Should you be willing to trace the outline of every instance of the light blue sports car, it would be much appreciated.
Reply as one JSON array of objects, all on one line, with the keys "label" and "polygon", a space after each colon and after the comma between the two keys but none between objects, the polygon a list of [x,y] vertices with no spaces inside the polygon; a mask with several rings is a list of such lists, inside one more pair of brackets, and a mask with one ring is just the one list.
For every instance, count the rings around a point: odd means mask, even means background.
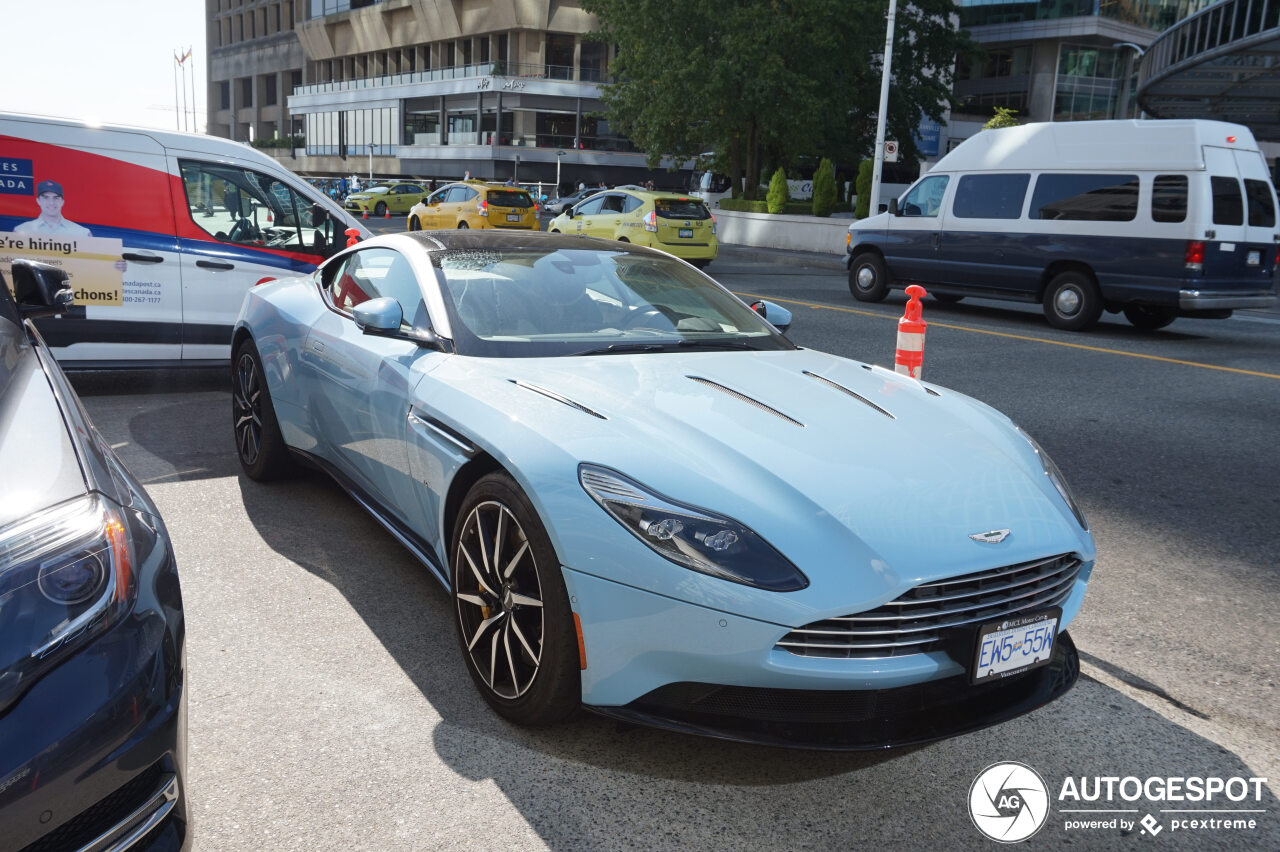
[{"label": "light blue sports car", "polygon": [[400,234],[369,239],[333,257],[311,276],[267,283],[247,295],[232,341],[233,419],[240,462],[254,480],[282,476],[300,460],[327,471],[432,571],[451,595],[461,653],[483,698],[502,716],[521,724],[549,724],[585,708],[617,718],[739,740],[819,748],[873,748],[932,740],[981,728],[1033,710],[1066,692],[1078,676],[1078,655],[1065,629],[1080,607],[1096,553],[1086,522],[1049,457],[1006,417],[976,401],[877,367],[797,347],[782,335],[791,317],[774,303],[749,307],[692,266],[658,251],[574,236],[455,231]]}]

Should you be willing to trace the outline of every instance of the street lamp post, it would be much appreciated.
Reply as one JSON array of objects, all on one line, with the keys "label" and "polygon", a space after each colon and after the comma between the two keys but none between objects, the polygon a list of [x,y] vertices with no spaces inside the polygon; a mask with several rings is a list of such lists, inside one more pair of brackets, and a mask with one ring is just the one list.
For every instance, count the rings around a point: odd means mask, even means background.
[{"label": "street lamp post", "polygon": [[[1133,78],[1137,71],[1135,66],[1145,54],[1146,50],[1139,45],[1131,42],[1113,42],[1113,47],[1124,47],[1131,48],[1133,52],[1128,54],[1125,65],[1125,71],[1117,114],[1117,118],[1129,118],[1131,110],[1130,103],[1130,91],[1133,85]],[[1145,111],[1140,114],[1140,118],[1146,118]]]},{"label": "street lamp post", "polygon": [[889,87],[891,74],[892,56],[897,0],[890,0],[887,18],[887,29],[882,72],[881,88],[877,120],[877,128],[873,166],[869,215],[876,215],[879,210],[879,198],[884,155],[884,149]]},{"label": "street lamp post", "polygon": [[369,183],[371,187],[373,184],[373,157],[374,147],[373,143],[369,143],[368,147],[369,149]]},{"label": "street lamp post", "polygon": [[556,197],[559,197],[561,181],[561,167],[562,159],[567,153],[565,150],[561,149],[556,151],[557,163]]}]

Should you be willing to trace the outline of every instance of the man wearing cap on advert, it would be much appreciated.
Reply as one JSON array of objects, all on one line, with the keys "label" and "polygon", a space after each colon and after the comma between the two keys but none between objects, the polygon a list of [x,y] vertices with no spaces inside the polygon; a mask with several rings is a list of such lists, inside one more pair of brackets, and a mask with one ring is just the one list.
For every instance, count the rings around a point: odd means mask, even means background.
[{"label": "man wearing cap on advert", "polygon": [[42,212],[38,218],[20,224],[14,228],[14,233],[24,234],[49,235],[92,236],[89,229],[64,218],[62,212],[64,202],[62,185],[52,180],[43,180],[37,185],[36,200]]}]

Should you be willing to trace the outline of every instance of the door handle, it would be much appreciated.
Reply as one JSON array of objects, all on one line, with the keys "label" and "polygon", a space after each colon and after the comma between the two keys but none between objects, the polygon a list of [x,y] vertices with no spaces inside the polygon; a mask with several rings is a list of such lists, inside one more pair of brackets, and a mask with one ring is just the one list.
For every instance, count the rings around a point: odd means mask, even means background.
[{"label": "door handle", "polygon": [[165,258],[155,255],[131,253],[127,253],[122,254],[122,258],[127,261],[130,261],[150,264],[163,262]]},{"label": "door handle", "polygon": [[196,262],[196,266],[201,268],[221,270],[231,270],[235,268],[233,264],[227,262],[204,260],[203,259]]}]

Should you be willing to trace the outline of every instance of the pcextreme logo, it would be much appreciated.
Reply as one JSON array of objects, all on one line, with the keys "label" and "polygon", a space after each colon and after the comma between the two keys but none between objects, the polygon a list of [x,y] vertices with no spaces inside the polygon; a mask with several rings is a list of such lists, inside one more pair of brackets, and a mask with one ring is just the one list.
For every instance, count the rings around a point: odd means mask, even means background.
[{"label": "pcextreme logo", "polygon": [[[1246,835],[1256,831],[1269,810],[1263,805],[1266,778],[1194,776],[1149,777],[1115,776],[1066,776],[1057,790],[1057,809],[1063,831],[1075,834],[1083,832],[1132,833],[1153,840],[1168,828],[1169,836],[1180,833]],[[1032,837],[1049,821],[1051,802],[1048,786],[1040,774],[1025,764],[1001,761],[986,768],[974,780],[969,791],[968,806],[972,822],[984,836],[1002,843],[1016,843]]]}]

